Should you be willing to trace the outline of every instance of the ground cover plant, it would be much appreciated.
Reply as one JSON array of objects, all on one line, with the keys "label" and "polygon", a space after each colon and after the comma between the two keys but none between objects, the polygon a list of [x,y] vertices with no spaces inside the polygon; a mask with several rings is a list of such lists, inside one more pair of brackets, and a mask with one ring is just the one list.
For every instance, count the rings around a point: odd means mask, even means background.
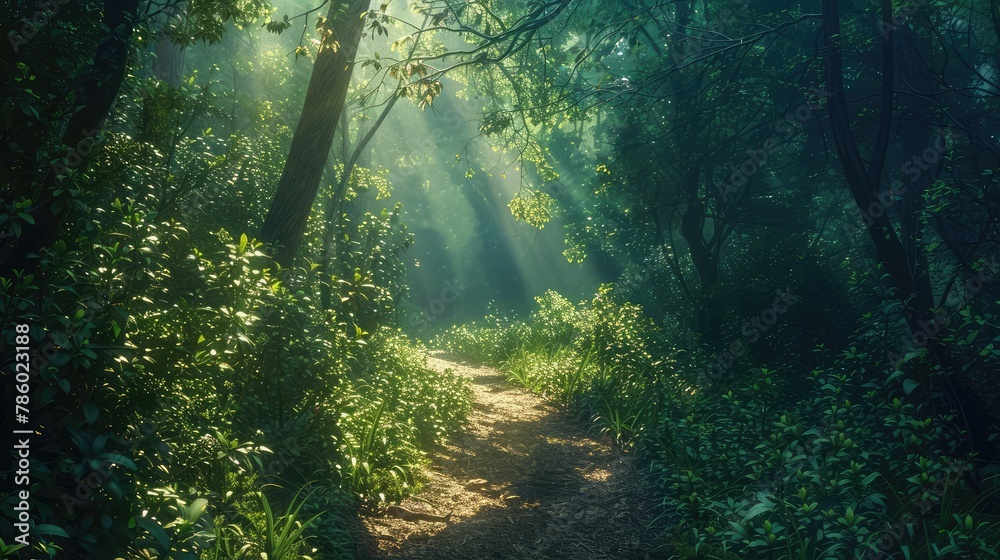
[{"label": "ground cover plant", "polygon": [[[703,374],[705,369],[663,358],[679,350],[650,352],[665,336],[632,304],[614,303],[609,285],[592,301],[575,304],[551,291],[537,298],[538,308],[523,321],[488,317],[486,322],[452,327],[435,342],[462,357],[496,365],[514,381],[566,407],[623,447],[643,455],[658,474],[663,493],[663,514],[675,522],[668,538],[679,558],[874,558],[901,551],[915,558],[983,558],[997,555],[996,474],[974,477],[976,457],[957,454],[954,419],[908,397],[914,389],[911,371],[924,366],[931,376],[941,375],[915,355],[905,363],[872,368],[871,355],[855,346],[835,355],[820,346],[813,351],[823,365],[803,374],[795,369],[748,368],[718,382]],[[510,332],[518,333],[519,346],[502,344]]]}]

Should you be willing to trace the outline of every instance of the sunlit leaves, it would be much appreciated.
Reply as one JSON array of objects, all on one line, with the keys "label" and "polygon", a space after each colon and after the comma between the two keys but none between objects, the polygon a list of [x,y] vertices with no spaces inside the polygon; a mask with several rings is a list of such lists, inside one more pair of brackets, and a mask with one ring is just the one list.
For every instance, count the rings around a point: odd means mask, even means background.
[{"label": "sunlit leaves", "polygon": [[[226,22],[232,22],[238,27],[242,28],[268,15],[270,8],[267,2],[260,0],[189,0],[184,5],[183,13],[171,23],[168,33],[178,45],[189,45],[198,40],[217,44],[226,32]],[[279,33],[289,26],[286,20],[275,25],[265,24],[269,32]]]},{"label": "sunlit leaves", "polygon": [[546,193],[535,191],[523,191],[511,200],[508,206],[512,214],[515,218],[535,227],[542,229],[551,220],[555,201],[551,196]]},{"label": "sunlit leaves", "polygon": [[334,37],[333,26],[327,25],[326,18],[319,16],[316,22],[316,29],[320,34],[320,39],[313,39],[312,42],[318,46],[318,52],[321,53],[327,50],[333,52],[337,52],[340,48],[340,43]]},{"label": "sunlit leaves", "polygon": [[428,67],[422,63],[410,61],[403,64],[390,67],[389,72],[390,76],[397,79],[407,79],[411,78],[415,75],[423,79],[428,73]]},{"label": "sunlit leaves", "polygon": [[288,19],[288,15],[284,15],[283,20],[279,21],[273,21],[267,22],[264,26],[269,33],[279,34],[291,27],[291,24]]},{"label": "sunlit leaves", "polygon": [[310,58],[311,56],[310,50],[304,45],[299,45],[295,47],[293,52],[295,56],[296,60],[301,56],[305,58]]},{"label": "sunlit leaves", "polygon": [[[359,195],[372,189],[376,192],[376,200],[387,198],[392,195],[391,186],[388,179],[388,170],[374,170],[360,166],[355,166],[351,172],[351,176],[346,189],[342,194],[344,202],[356,199]],[[330,184],[321,188],[321,200],[333,195]],[[333,167],[335,173],[339,176],[343,169],[343,164],[339,164]]]},{"label": "sunlit leaves", "polygon": [[404,47],[414,42],[414,34],[410,34],[402,37],[403,38],[398,39],[391,44],[390,50],[394,52],[403,52]]},{"label": "sunlit leaves", "polygon": [[513,118],[509,112],[495,111],[486,114],[479,128],[480,131],[488,135],[493,135],[501,133],[507,130],[513,123]]},{"label": "sunlit leaves", "polygon": [[419,102],[419,106],[422,110],[431,105],[436,97],[441,94],[443,87],[441,82],[436,80],[422,79],[403,87],[403,91],[406,96],[414,99]]},{"label": "sunlit leaves", "polygon": [[583,263],[587,256],[587,247],[583,244],[579,243],[576,239],[568,235],[564,238],[565,240],[566,248],[563,252],[563,256],[571,263]]}]

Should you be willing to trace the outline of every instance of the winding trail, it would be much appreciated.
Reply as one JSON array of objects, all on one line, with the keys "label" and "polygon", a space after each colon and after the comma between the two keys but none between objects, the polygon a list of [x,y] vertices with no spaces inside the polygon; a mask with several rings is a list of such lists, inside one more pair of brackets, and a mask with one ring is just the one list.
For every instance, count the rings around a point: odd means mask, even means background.
[{"label": "winding trail", "polygon": [[448,368],[471,379],[475,404],[467,426],[445,445],[432,450],[427,484],[417,496],[406,499],[401,505],[405,510],[443,516],[452,513],[448,521],[408,521],[391,516],[365,517],[362,521],[368,533],[365,555],[369,558],[429,559],[631,559],[664,558],[669,555],[652,548],[660,523],[656,522],[657,502],[653,496],[653,482],[644,464],[633,455],[621,452],[609,441],[598,441],[584,434],[585,427],[536,395],[508,383],[501,372],[432,356],[427,359],[429,367],[442,370]]}]

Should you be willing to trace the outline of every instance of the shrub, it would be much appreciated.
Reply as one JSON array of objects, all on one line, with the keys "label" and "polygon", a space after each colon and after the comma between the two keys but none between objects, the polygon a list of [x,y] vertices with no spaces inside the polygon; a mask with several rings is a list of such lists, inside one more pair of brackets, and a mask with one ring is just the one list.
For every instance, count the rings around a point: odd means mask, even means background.
[{"label": "shrub", "polygon": [[855,346],[836,356],[820,347],[815,353],[821,365],[804,376],[792,365],[779,370],[762,367],[745,369],[718,382],[709,382],[692,366],[679,366],[663,333],[633,304],[616,300],[605,286],[592,301],[573,306],[553,292],[537,299],[540,308],[524,322],[513,322],[522,344],[498,357],[487,345],[503,341],[506,334],[497,323],[454,327],[439,343],[470,358],[486,357],[519,383],[590,418],[596,427],[626,449],[634,449],[650,459],[662,485],[664,514],[675,522],[667,538],[679,558],[736,558],[873,559],[885,552],[915,558],[995,558],[1000,526],[989,505],[997,491],[995,473],[988,482],[994,490],[977,490],[970,475],[971,463],[948,444],[962,439],[950,417],[936,413],[913,392],[920,382],[932,384],[939,371],[928,364],[916,364],[920,377],[882,366],[880,358]]}]

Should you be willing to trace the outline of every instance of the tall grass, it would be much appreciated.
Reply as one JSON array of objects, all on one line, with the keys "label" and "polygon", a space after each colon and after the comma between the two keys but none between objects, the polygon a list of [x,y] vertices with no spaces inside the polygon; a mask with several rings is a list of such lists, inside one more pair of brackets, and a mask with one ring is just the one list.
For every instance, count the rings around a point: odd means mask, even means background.
[{"label": "tall grass", "polygon": [[313,560],[306,552],[307,544],[306,530],[321,514],[317,514],[303,520],[299,520],[299,515],[308,498],[299,499],[301,488],[291,500],[282,516],[275,516],[268,498],[263,492],[258,495],[261,509],[264,515],[263,523],[258,528],[257,536],[259,540],[261,557],[270,560]]}]

